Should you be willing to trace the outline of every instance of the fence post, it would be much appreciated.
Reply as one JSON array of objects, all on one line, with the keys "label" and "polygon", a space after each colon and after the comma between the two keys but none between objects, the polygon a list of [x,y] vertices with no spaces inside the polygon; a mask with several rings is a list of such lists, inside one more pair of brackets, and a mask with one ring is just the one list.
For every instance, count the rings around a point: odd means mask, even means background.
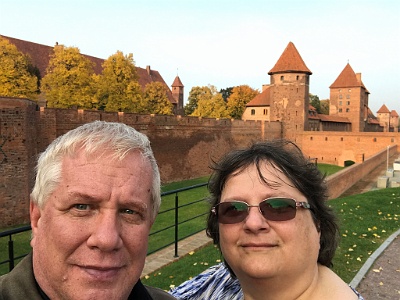
[{"label": "fence post", "polygon": [[10,239],[8,243],[8,247],[9,261],[9,271],[11,271],[14,267],[14,258],[13,241],[11,236],[10,234]]},{"label": "fence post", "polygon": [[178,252],[178,225],[179,221],[178,216],[178,211],[179,204],[178,197],[178,193],[176,193],[175,196],[175,242],[174,240],[175,246],[175,253],[174,257],[179,257]]}]

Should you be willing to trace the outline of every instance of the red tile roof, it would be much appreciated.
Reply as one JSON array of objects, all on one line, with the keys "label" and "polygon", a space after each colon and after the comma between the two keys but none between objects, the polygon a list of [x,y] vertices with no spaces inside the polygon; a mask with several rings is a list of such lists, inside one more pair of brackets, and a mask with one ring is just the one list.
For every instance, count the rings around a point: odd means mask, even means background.
[{"label": "red tile roof", "polygon": [[174,80],[174,81],[171,86],[174,87],[184,87],[184,86],[181,81],[179,77],[180,76],[176,76]]},{"label": "red tile roof", "polygon": [[[22,40],[1,35],[0,36],[8,40],[12,44],[16,46],[18,50],[27,55],[32,59],[32,64],[38,68],[42,79],[46,73],[46,69],[49,64],[50,56],[53,52],[53,47]],[[82,55],[87,58],[94,63],[94,70],[96,74],[100,74],[102,70],[102,63],[105,61],[102,59],[86,55]]]},{"label": "red tile roof", "polygon": [[[334,82],[333,82],[329,88],[341,88],[358,87],[362,87],[366,89],[362,81],[357,78],[357,76],[352,68],[348,62],[345,67]],[[367,90],[365,92],[369,93]]]},{"label": "red tile roof", "polygon": [[[31,56],[32,64],[38,68],[42,79],[45,76],[47,67],[49,63],[50,56],[53,52],[53,47],[22,40],[1,35],[0,36],[7,39],[16,46],[18,50],[25,54]],[[173,96],[171,91],[169,87],[165,82],[159,72],[155,70],[151,70],[148,65],[147,69],[136,67],[137,73],[139,77],[139,83],[144,90],[145,85],[152,82],[159,82],[165,85],[167,91],[167,95],[171,103],[177,103]],[[90,60],[94,65],[94,72],[99,75],[102,71],[102,65],[105,59],[103,59],[83,54],[82,55]]]},{"label": "red tile roof", "polygon": [[386,113],[390,114],[390,110],[387,108],[385,104],[383,104],[379,110],[378,109],[377,113]]},{"label": "red tile roof", "polygon": [[399,116],[395,110],[392,110],[391,113],[391,117],[399,117]]},{"label": "red tile roof", "polygon": [[318,114],[317,116],[320,118],[321,122],[329,122],[346,123],[351,123],[349,119],[345,117],[343,117],[332,115]]},{"label": "red tile roof", "polygon": [[251,101],[247,103],[246,107],[253,107],[266,106],[270,106],[271,102],[270,95],[270,88],[268,85],[263,92],[255,96]]},{"label": "red tile roof", "polygon": [[287,73],[296,72],[305,73],[311,76],[312,72],[308,68],[304,62],[296,48],[292,42],[289,43],[280,57],[275,65],[267,74],[272,75],[278,73]]}]

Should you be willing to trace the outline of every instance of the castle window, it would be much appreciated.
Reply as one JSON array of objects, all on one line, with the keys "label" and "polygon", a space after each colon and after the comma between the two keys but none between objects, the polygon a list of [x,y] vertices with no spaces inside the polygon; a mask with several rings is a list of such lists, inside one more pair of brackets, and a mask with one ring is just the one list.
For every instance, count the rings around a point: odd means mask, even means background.
[{"label": "castle window", "polygon": [[350,95],[348,93],[346,96],[347,99],[350,99]]},{"label": "castle window", "polygon": [[280,78],[282,82],[284,80],[284,76],[282,76]]},{"label": "castle window", "polygon": [[342,99],[342,94],[339,94],[339,99]]},{"label": "castle window", "polygon": [[299,80],[299,76],[296,76],[296,80]]},{"label": "castle window", "polygon": [[342,112],[342,108],[338,108],[340,109],[337,111]]},{"label": "castle window", "polygon": [[328,141],[328,137],[325,137],[325,141]]},{"label": "castle window", "polygon": [[350,105],[350,101],[347,101],[347,105]]},{"label": "castle window", "polygon": [[339,101],[339,105],[341,106],[342,105],[342,101]]},{"label": "castle window", "polygon": [[266,109],[264,109],[263,112],[264,115],[268,115],[268,110]]},{"label": "castle window", "polygon": [[344,140],[342,136],[341,139],[342,142]]},{"label": "castle window", "polygon": [[311,142],[313,139],[313,137],[310,137]]},{"label": "castle window", "polygon": [[255,109],[251,109],[251,115],[255,115]]},{"label": "castle window", "polygon": [[351,93],[351,89],[348,89],[348,92]]},{"label": "castle window", "polygon": [[373,138],[373,142],[376,142],[378,140],[375,138]]},{"label": "castle window", "polygon": [[350,109],[348,108],[346,108],[346,112],[350,112]]},{"label": "castle window", "polygon": [[339,92],[341,92],[341,89],[339,89]]}]

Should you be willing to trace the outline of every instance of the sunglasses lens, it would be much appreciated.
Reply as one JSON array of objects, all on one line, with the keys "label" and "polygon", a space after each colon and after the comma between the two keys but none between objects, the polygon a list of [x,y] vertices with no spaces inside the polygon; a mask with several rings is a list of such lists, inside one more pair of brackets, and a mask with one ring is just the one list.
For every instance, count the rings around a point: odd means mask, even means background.
[{"label": "sunglasses lens", "polygon": [[241,222],[247,217],[248,213],[248,207],[246,203],[238,202],[223,202],[218,204],[217,209],[217,213],[218,221],[221,223],[228,224],[232,224]]},{"label": "sunglasses lens", "polygon": [[276,221],[284,221],[289,220],[294,218],[296,214],[296,204],[295,200],[287,198],[270,198],[260,203],[260,209],[263,215],[267,220]]}]

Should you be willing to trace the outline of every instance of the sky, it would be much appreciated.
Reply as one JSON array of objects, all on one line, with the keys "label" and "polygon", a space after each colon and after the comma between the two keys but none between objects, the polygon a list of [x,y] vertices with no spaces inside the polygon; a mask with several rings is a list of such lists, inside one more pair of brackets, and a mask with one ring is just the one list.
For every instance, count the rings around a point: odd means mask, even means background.
[{"label": "sky", "polygon": [[159,71],[169,87],[178,74],[184,86],[185,102],[192,87],[214,85],[218,90],[244,84],[261,91],[262,85],[271,83],[268,72],[272,69],[289,42],[293,42],[307,66],[313,73],[310,78],[310,93],[318,96],[321,100],[329,98],[329,87],[349,62],[355,73],[361,73],[363,83],[370,93],[369,106],[375,115],[383,104],[400,114],[400,1],[395,0],[201,0],[36,0],[0,0],[0,34],[53,47],[57,42],[68,47],[78,47],[81,53],[105,59],[119,51],[125,54],[132,53],[137,67],[144,68],[149,65],[151,69]]}]

